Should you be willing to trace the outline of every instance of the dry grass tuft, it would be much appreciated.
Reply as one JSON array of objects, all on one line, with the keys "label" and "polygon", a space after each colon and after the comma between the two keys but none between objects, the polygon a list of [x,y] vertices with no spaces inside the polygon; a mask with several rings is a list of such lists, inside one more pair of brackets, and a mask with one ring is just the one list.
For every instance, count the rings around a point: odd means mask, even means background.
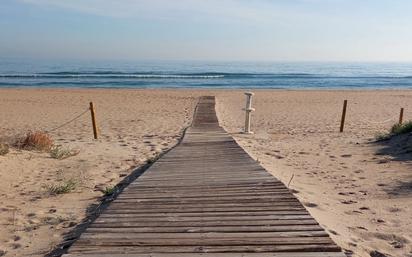
[{"label": "dry grass tuft", "polygon": [[103,191],[104,195],[107,196],[113,195],[118,190],[117,186],[108,186],[110,187],[106,187]]},{"label": "dry grass tuft", "polygon": [[71,179],[69,179],[60,184],[52,185],[47,185],[45,186],[48,192],[53,195],[63,194],[71,192],[76,189],[76,188],[78,184],[75,180]]},{"label": "dry grass tuft", "polygon": [[50,151],[50,157],[56,159],[61,160],[74,156],[78,155],[80,151],[64,148],[60,146],[53,146]]},{"label": "dry grass tuft", "polygon": [[29,131],[24,138],[20,139],[17,143],[17,147],[25,149],[30,150],[47,151],[50,151],[52,147],[54,142],[50,135],[49,136],[46,132],[38,131],[35,132]]},{"label": "dry grass tuft", "polygon": [[0,143],[0,155],[2,156],[6,155],[9,151],[9,145],[4,143]]},{"label": "dry grass tuft", "polygon": [[375,140],[378,141],[385,141],[390,139],[392,135],[393,134],[385,132],[381,132],[375,135]]}]

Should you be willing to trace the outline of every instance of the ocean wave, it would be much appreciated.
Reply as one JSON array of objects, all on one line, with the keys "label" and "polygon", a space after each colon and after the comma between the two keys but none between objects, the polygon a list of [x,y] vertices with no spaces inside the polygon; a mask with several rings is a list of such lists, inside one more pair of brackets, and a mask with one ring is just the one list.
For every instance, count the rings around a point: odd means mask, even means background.
[{"label": "ocean wave", "polygon": [[7,74],[0,74],[0,78],[11,79],[116,79],[120,80],[131,79],[223,79],[221,78],[230,79],[322,79],[326,80],[331,79],[411,79],[412,76],[385,76],[373,75],[367,76],[363,75],[355,76],[340,76],[332,74],[291,73],[239,73],[217,72],[183,73],[161,72],[130,72],[108,71],[85,71],[81,72],[65,71],[59,72],[35,73]]},{"label": "ocean wave", "polygon": [[183,73],[185,72],[178,73],[156,72],[129,72],[107,71],[74,72],[70,71],[63,71],[59,72],[36,73],[28,74],[30,73],[14,74],[0,74],[0,78],[7,78],[14,79],[12,78],[31,79],[60,79],[81,78],[88,79],[86,78],[95,79],[103,78],[114,79],[216,79],[227,78],[231,79],[252,78],[303,78],[316,77],[320,75],[305,73],[239,73],[217,72]]},{"label": "ocean wave", "polygon": [[30,78],[34,79],[39,78],[58,78],[97,78],[126,79],[130,79],[134,78],[139,79],[151,79],[149,78],[156,79],[205,79],[222,78],[226,75],[194,75],[172,74],[71,74],[65,73],[67,74],[0,74],[0,78]]}]

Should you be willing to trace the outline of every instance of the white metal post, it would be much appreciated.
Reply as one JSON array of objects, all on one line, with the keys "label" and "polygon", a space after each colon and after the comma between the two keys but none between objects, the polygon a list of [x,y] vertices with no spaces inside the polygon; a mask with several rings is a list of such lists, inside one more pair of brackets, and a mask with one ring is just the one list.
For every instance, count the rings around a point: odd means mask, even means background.
[{"label": "white metal post", "polygon": [[244,133],[247,134],[253,134],[253,132],[251,132],[251,112],[252,112],[256,109],[252,108],[252,96],[255,94],[251,92],[245,92],[246,97],[245,118],[245,124]]}]

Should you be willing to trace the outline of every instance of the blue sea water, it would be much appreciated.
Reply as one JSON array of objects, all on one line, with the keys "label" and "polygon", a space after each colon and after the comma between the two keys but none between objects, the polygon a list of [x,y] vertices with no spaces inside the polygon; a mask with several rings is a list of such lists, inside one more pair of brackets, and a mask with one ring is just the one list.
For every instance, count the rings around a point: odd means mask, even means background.
[{"label": "blue sea water", "polygon": [[412,63],[335,63],[303,62],[287,63],[273,62],[213,62],[185,61],[173,62],[169,61],[133,62],[91,61],[47,61],[6,59],[0,61],[0,87],[71,87],[94,88],[241,88],[304,89],[379,89],[412,88]]}]

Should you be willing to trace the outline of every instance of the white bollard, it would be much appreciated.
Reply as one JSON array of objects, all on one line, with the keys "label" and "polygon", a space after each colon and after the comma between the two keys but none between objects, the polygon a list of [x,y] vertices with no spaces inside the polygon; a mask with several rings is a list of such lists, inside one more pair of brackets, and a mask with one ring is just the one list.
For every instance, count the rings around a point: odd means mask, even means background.
[{"label": "white bollard", "polygon": [[251,92],[245,92],[246,98],[246,102],[245,115],[246,113],[245,120],[245,125],[244,132],[242,133],[249,134],[254,134],[252,133],[250,128],[251,126],[251,112],[252,112],[256,109],[252,108],[252,96],[255,94]]}]

